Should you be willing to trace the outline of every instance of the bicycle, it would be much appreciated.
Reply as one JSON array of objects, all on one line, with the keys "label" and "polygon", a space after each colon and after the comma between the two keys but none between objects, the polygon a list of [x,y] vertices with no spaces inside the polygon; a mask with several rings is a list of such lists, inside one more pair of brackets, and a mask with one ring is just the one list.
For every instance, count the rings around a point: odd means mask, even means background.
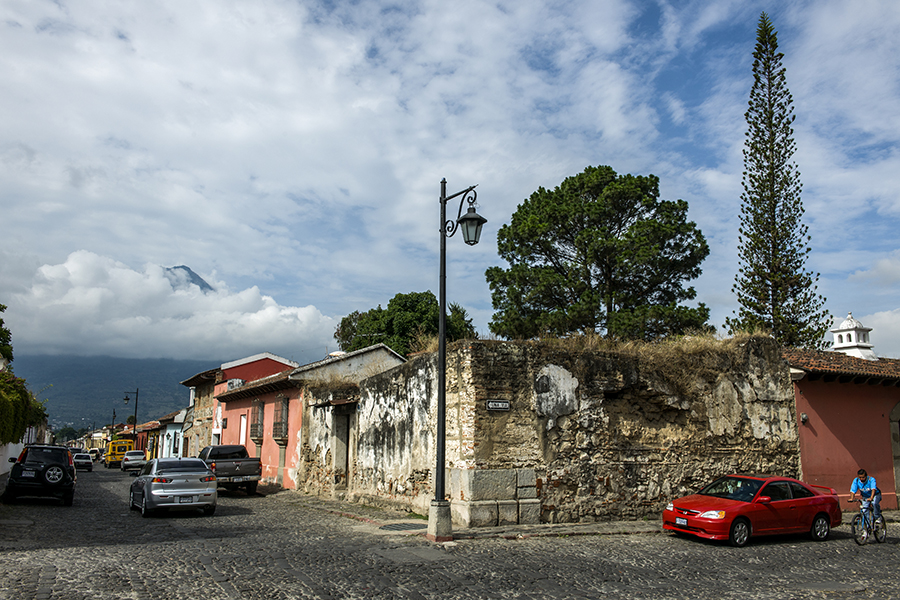
[{"label": "bicycle", "polygon": [[859,546],[867,543],[868,539],[873,536],[877,543],[883,543],[886,539],[886,524],[882,515],[874,519],[874,506],[871,501],[857,500],[850,498],[849,503],[860,502],[860,512],[851,520],[851,531],[855,541]]}]

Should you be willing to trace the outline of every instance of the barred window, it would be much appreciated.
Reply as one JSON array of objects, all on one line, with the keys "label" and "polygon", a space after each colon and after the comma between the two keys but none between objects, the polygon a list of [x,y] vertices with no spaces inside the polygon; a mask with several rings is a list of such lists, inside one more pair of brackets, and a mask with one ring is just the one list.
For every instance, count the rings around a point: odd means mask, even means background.
[{"label": "barred window", "polygon": [[287,437],[288,426],[289,400],[288,398],[283,398],[275,404],[274,411],[274,415],[272,431],[272,436],[275,438],[283,438]]},{"label": "barred window", "polygon": [[254,399],[251,404],[251,414],[250,437],[253,438],[261,438],[263,433],[263,427],[264,405],[259,399]]}]

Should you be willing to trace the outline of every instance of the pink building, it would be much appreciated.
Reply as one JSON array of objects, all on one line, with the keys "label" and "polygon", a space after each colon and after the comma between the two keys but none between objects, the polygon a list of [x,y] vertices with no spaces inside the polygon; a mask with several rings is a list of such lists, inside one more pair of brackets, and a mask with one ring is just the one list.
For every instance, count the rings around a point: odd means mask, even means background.
[{"label": "pink building", "polygon": [[222,407],[223,427],[221,439],[223,444],[241,444],[246,446],[250,455],[260,457],[263,467],[263,481],[276,483],[288,488],[294,488],[291,478],[285,476],[285,470],[291,466],[288,460],[287,449],[289,441],[298,439],[301,427],[302,412],[301,391],[288,377],[294,369],[288,369],[281,372],[254,380],[217,396]]},{"label": "pink building", "polygon": [[798,421],[802,476],[806,482],[835,488],[844,499],[850,496],[849,489],[858,469],[863,468],[875,478],[882,493],[882,507],[889,509],[898,509],[897,489],[900,479],[900,360],[877,358],[869,341],[870,330],[850,316],[838,327],[831,330],[834,335],[834,351],[815,351],[788,349],[782,352],[791,369]]},{"label": "pink building", "polygon": [[299,366],[296,362],[268,353],[263,353],[222,364],[214,389],[215,404],[212,431],[212,444],[244,444],[251,456],[261,456],[254,452],[254,445],[250,442],[253,436],[249,426],[251,422],[249,411],[242,411],[236,406],[225,406],[218,399],[229,391],[241,388],[250,382],[291,370]]}]

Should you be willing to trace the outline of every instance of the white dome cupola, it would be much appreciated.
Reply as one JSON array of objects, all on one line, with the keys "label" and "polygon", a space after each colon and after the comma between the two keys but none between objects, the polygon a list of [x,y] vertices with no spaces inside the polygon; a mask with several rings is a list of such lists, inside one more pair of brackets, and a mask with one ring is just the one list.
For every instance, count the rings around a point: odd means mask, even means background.
[{"label": "white dome cupola", "polygon": [[837,327],[830,330],[834,336],[833,350],[839,352],[852,356],[869,360],[878,360],[877,356],[872,349],[873,345],[869,341],[869,332],[873,329],[862,326],[862,323],[852,317],[852,313],[848,313],[848,317]]}]

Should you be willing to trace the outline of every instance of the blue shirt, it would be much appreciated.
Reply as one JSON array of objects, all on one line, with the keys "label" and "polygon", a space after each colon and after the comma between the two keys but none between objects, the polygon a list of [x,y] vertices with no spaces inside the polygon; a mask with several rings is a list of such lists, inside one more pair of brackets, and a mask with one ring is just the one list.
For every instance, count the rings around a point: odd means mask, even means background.
[{"label": "blue shirt", "polygon": [[864,483],[860,481],[859,477],[855,478],[851,486],[851,493],[862,492],[863,499],[867,499],[871,496],[871,491],[877,489],[875,478],[870,475]]}]

